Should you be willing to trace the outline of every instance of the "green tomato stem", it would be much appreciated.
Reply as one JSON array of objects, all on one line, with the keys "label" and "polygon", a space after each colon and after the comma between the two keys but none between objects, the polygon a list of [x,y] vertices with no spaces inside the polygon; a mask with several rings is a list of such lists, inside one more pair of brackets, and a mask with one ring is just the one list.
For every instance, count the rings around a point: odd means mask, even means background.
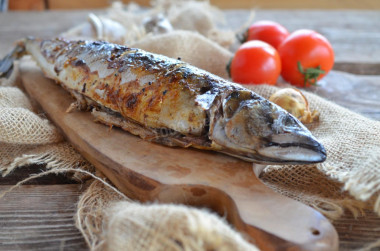
[{"label": "green tomato stem", "polygon": [[[325,71],[320,68],[322,67],[318,66],[314,68],[303,68],[303,67],[300,61],[298,61],[297,64],[298,69],[300,73],[304,75],[304,86],[305,88],[308,82],[311,85],[316,85],[317,81],[317,79],[320,75],[325,73]],[[313,81],[310,80],[315,80]]]}]

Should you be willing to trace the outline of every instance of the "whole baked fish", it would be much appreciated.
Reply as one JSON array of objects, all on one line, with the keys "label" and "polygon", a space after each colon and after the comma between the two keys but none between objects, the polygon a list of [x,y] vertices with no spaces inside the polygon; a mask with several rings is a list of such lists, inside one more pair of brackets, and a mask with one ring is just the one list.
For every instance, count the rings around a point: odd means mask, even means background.
[{"label": "whole baked fish", "polygon": [[19,43],[14,52],[0,63],[0,70],[9,67],[9,59],[27,53],[33,57],[47,77],[58,82],[76,98],[75,106],[82,110],[90,110],[97,120],[105,124],[117,126],[146,140],[170,146],[190,147],[217,151],[249,161],[267,164],[314,163],[326,160],[326,153],[323,147],[297,119],[278,106],[249,90],[178,60],[136,49],[104,42],[68,41],[62,39],[42,40],[28,38]]}]

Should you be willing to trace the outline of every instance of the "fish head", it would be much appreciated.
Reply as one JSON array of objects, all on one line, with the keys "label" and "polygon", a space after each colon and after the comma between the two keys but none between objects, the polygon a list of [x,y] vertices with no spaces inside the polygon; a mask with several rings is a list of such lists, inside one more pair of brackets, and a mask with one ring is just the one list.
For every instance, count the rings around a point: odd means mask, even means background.
[{"label": "fish head", "polygon": [[326,152],[322,144],[318,142],[308,129],[297,119],[285,110],[269,101],[259,96],[251,94],[249,91],[232,92],[223,102],[221,107],[222,115],[216,121],[212,130],[211,138],[216,144],[224,146],[222,152],[250,161],[265,164],[303,164],[323,162],[326,158]]}]

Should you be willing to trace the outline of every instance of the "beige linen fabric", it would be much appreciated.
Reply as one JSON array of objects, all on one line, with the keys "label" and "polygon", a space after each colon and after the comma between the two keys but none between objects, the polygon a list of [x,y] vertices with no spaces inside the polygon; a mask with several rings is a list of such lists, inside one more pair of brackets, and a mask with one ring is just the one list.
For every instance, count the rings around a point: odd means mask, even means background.
[{"label": "beige linen fabric", "polygon": [[[337,219],[346,208],[356,213],[369,206],[380,215],[380,122],[370,120],[312,94],[304,93],[309,101],[311,109],[317,109],[321,114],[319,122],[309,125],[309,129],[326,147],[328,154],[327,160],[324,164],[289,166],[268,166],[260,177],[265,184],[284,195],[314,207],[331,219]],[[126,245],[132,250],[153,245],[156,250],[198,250],[202,249],[219,250],[256,250],[242,236],[233,230],[221,219],[207,212],[182,206],[164,205],[142,205],[132,201],[99,181],[91,181],[92,183],[80,198],[76,218],[77,226],[82,232],[89,246],[94,250],[106,249],[111,250],[119,250]],[[43,112],[33,107],[27,97],[17,88],[18,72],[17,66],[10,79],[0,79],[0,159],[0,172],[4,177],[17,167],[29,164],[43,164],[54,170],[73,168],[93,171],[93,167],[66,142],[55,127],[43,116]],[[165,14],[169,20],[176,20],[176,26],[189,31],[176,30],[163,34],[154,35],[145,33],[140,24],[147,14],[137,14],[142,11],[136,6],[118,9],[115,4],[105,16],[121,23],[127,31],[124,41],[143,49],[181,59],[222,77],[227,77],[225,66],[233,53],[225,49],[231,41],[227,32],[217,30],[212,17],[208,14],[204,16],[205,4],[193,8],[202,8],[199,18],[194,19],[196,23],[190,25],[191,19],[180,19],[175,13],[175,7]],[[263,85],[250,87],[256,92],[265,97],[276,91],[277,87]],[[155,15],[166,6],[174,6],[173,1],[156,1],[155,9],[149,11]],[[81,179],[89,177],[78,172],[74,177]],[[199,27],[202,19],[206,20],[207,27]],[[182,1],[179,10],[187,10],[186,5]]]}]

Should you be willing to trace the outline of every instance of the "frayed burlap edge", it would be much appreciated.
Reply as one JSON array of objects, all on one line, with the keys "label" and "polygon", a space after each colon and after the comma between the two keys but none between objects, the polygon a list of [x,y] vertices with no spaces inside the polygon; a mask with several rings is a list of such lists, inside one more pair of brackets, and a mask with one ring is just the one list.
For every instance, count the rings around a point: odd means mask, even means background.
[{"label": "frayed burlap edge", "polygon": [[75,217],[75,224],[84,237],[87,244],[90,250],[98,250],[104,245],[104,241],[101,236],[102,236],[103,225],[104,215],[104,210],[109,206],[111,202],[124,200],[131,201],[131,200],[114,188],[109,186],[107,182],[101,181],[88,181],[91,182],[89,186],[84,193],[80,196],[77,206],[77,211]]},{"label": "frayed burlap edge", "polygon": [[[359,175],[354,175],[341,172],[338,174],[336,174],[336,170],[333,166],[321,163],[323,164],[318,165],[320,169],[324,171],[326,174],[342,183],[343,189],[345,191],[349,191],[350,195],[351,195],[358,200],[359,205],[364,206],[361,202],[367,202],[366,204],[371,206],[373,211],[380,216],[380,181],[374,181],[370,173],[362,173]],[[351,206],[349,203],[343,203],[344,206],[352,211],[351,209],[355,208],[356,201],[353,201]]]},{"label": "frayed burlap edge", "polygon": [[[0,173],[4,177],[8,175],[12,172],[19,167],[36,164],[45,165],[46,169],[50,170],[54,170],[58,172],[62,169],[72,168],[79,169],[86,171],[95,171],[94,167],[88,162],[67,142],[58,143],[44,145],[35,147],[30,149],[24,154],[15,158],[15,159],[6,165],[0,167]],[[81,181],[86,178],[80,173],[74,173],[72,177],[74,180]]]}]

